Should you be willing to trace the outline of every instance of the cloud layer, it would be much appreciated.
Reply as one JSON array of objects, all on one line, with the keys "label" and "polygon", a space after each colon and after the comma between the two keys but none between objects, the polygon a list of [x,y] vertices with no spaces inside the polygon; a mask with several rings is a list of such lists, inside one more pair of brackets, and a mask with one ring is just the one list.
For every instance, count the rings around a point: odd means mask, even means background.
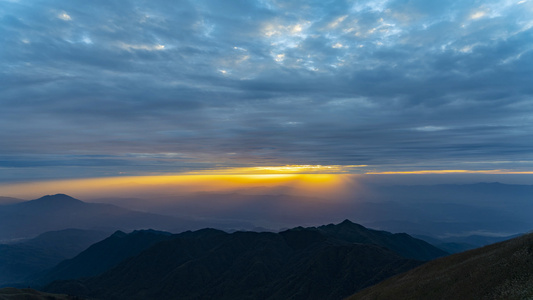
[{"label": "cloud layer", "polygon": [[368,165],[360,172],[441,169],[505,169],[529,172],[533,166],[533,0],[497,1],[292,1],[23,1],[0,1],[0,180],[36,178],[130,175],[231,167],[282,165]]}]

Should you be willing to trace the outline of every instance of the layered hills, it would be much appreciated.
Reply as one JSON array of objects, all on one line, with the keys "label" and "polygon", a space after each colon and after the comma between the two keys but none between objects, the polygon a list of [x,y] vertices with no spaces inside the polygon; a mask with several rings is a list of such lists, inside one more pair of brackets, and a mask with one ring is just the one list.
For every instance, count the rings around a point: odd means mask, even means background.
[{"label": "layered hills", "polygon": [[16,203],[23,202],[23,200],[17,198],[9,197],[0,196],[0,205],[12,204]]},{"label": "layered hills", "polygon": [[137,230],[129,234],[118,231],[101,241],[92,245],[74,258],[65,260],[49,270],[33,276],[30,281],[34,285],[45,284],[54,280],[75,279],[85,277],[96,276],[113,267],[122,261],[130,257],[137,255],[144,250],[159,242],[166,240],[172,237],[170,233],[152,230]]},{"label": "layered hills", "polygon": [[[174,235],[125,260],[100,275],[84,279],[56,281],[46,287],[46,291],[105,299],[340,299],[391,276],[418,266],[425,260],[442,256],[446,253],[422,241],[403,234],[393,234],[381,231],[370,230],[346,220],[340,224],[306,228],[299,227],[278,233],[262,232],[236,232],[231,234],[213,229],[206,229]],[[99,251],[92,247],[85,252],[95,251],[92,255],[97,257]],[[386,248],[386,245],[396,245],[395,249]],[[106,253],[103,249],[99,254],[105,257]],[[82,254],[72,260],[80,259]]]},{"label": "layered hills", "polygon": [[393,277],[352,296],[349,300],[356,300],[371,299],[375,300],[384,299],[500,299],[510,300],[517,299],[533,299],[533,234],[529,234],[499,243],[437,259],[405,273]]},{"label": "layered hills", "polygon": [[47,269],[66,259],[71,258],[96,242],[108,236],[108,232],[74,229],[66,229],[60,231],[46,232],[32,239],[10,244],[0,244],[0,286],[13,285],[26,281],[29,276]]},{"label": "layered hills", "polygon": [[104,230],[112,232],[117,229],[130,230],[144,228],[154,228],[166,230],[178,230],[184,227],[184,221],[176,218],[154,214],[134,211],[109,204],[95,203],[87,203],[63,194],[45,196],[35,200],[28,201],[5,205],[0,205],[0,241],[5,241],[23,238],[31,238],[45,232],[60,230],[67,228],[90,229]]}]

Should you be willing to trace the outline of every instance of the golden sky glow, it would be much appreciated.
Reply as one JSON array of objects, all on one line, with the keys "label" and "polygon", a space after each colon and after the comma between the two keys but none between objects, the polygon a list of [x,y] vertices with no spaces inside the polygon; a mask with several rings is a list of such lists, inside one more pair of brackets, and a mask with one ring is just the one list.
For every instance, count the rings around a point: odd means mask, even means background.
[{"label": "golden sky glow", "polygon": [[286,165],[288,166],[257,167],[191,172],[183,174],[169,175],[111,177],[100,178],[74,179],[32,182],[0,185],[1,195],[31,199],[48,194],[64,193],[83,198],[114,197],[132,197],[149,196],[155,193],[176,196],[200,192],[220,192],[225,193],[244,190],[260,189],[262,193],[280,193],[276,190],[283,189],[283,193],[315,197],[330,195],[340,195],[350,183],[355,175],[347,174],[351,168],[360,166],[332,166],[310,165]]},{"label": "golden sky glow", "polygon": [[364,174],[385,174],[389,175],[400,174],[452,174],[456,173],[469,174],[533,174],[533,171],[521,171],[499,170],[415,170],[411,171],[394,171],[372,172],[368,172]]},{"label": "golden sky glow", "polygon": [[533,174],[533,171],[485,170],[423,170],[401,171],[366,172],[365,165],[284,165],[197,171],[170,175],[130,176],[56,180],[15,183],[7,183],[0,185],[0,195],[16,197],[24,199],[34,199],[47,194],[63,193],[84,199],[104,197],[151,197],[156,194],[162,197],[176,197],[198,192],[227,193],[237,192],[265,194],[287,194],[311,197],[324,197],[330,199],[344,199],[350,196],[360,187],[358,183],[360,176],[372,175],[447,174],[492,174],[496,175],[515,174]]}]

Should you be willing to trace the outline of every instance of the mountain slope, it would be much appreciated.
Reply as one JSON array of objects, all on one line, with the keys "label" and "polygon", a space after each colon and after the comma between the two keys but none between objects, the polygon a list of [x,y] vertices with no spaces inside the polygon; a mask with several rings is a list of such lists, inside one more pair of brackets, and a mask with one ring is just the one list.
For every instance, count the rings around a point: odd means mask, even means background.
[{"label": "mountain slope", "polygon": [[184,222],[172,217],[134,211],[107,204],[87,203],[63,194],[45,196],[35,200],[0,206],[0,240],[33,237],[44,232],[65,229],[65,228],[98,229],[113,231],[118,229],[127,230],[146,228],[153,228],[165,230],[172,230],[184,227]]},{"label": "mountain slope", "polygon": [[510,300],[515,299],[533,299],[533,234],[528,234],[514,239],[438,259],[430,262],[403,274],[396,276],[352,296],[349,300],[378,299],[502,299]]},{"label": "mountain slope", "polygon": [[424,241],[412,237],[404,233],[394,234],[384,231],[372,230],[346,220],[336,226],[332,224],[318,227],[319,230],[324,231],[327,235],[353,243],[360,243],[380,245],[394,251],[404,257],[421,260],[428,260],[447,255],[448,253],[435,247]]},{"label": "mountain slope", "polygon": [[24,245],[36,248],[57,252],[66,259],[72,258],[93,244],[109,236],[109,233],[105,231],[89,230],[75,229],[71,228],[62,230],[45,232],[34,238],[15,244],[18,245]]},{"label": "mountain slope", "polygon": [[172,236],[170,233],[151,230],[139,230],[128,234],[118,231],[107,238],[91,246],[73,258],[63,261],[48,271],[33,277],[32,284],[45,284],[54,280],[69,279],[75,279],[85,277],[95,276],[113,267],[122,261],[139,253],[157,243],[168,239]]},{"label": "mountain slope", "polygon": [[55,252],[48,251],[22,245],[12,246],[14,245],[0,245],[0,287],[5,286],[10,286],[24,280],[27,276],[51,267],[65,258]]},{"label": "mountain slope", "polygon": [[102,239],[107,234],[97,231],[87,231],[75,229],[68,229],[66,230],[44,233],[33,239],[13,244],[0,245],[0,286],[11,285],[24,281],[30,275],[42,271],[53,266],[63,260],[71,257],[82,251],[90,245]]},{"label": "mountain slope", "polygon": [[[108,271],[96,277],[74,281],[56,281],[47,287],[47,291],[83,295],[103,299],[287,299],[340,299],[360,289],[376,283],[388,277],[420,265],[421,261],[406,258],[384,247],[370,243],[355,243],[345,239],[341,234],[332,234],[328,232],[350,232],[349,238],[354,239],[357,229],[363,233],[369,230],[359,225],[346,221],[337,225],[330,225],[327,230],[316,228],[296,228],[279,233],[236,232],[231,234],[212,229],[207,229],[175,235],[171,239],[158,243],[137,255],[124,261]],[[399,235],[398,240],[412,239]],[[424,247],[433,247],[421,241]]]},{"label": "mountain slope", "polygon": [[0,196],[0,205],[5,205],[17,203],[25,201],[17,198],[9,197]]},{"label": "mountain slope", "polygon": [[0,288],[0,300],[80,300],[80,298],[78,297],[61,294],[54,294],[46,293],[32,289],[28,288],[21,289],[11,288]]}]

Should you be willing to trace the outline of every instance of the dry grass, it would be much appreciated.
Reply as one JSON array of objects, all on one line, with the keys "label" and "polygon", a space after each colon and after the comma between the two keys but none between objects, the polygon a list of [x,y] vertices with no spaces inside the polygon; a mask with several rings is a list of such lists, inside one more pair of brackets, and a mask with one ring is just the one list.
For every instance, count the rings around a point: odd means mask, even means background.
[{"label": "dry grass", "polygon": [[370,299],[462,299],[503,299],[507,300],[520,299],[533,299],[533,233],[524,236],[500,243],[434,260],[415,269],[389,279],[379,284],[364,290],[352,296],[349,300]]},{"label": "dry grass", "polygon": [[0,300],[73,300],[80,299],[82,298],[70,296],[62,294],[53,294],[41,292],[30,288],[21,289],[6,287],[8,288],[0,288]]}]

